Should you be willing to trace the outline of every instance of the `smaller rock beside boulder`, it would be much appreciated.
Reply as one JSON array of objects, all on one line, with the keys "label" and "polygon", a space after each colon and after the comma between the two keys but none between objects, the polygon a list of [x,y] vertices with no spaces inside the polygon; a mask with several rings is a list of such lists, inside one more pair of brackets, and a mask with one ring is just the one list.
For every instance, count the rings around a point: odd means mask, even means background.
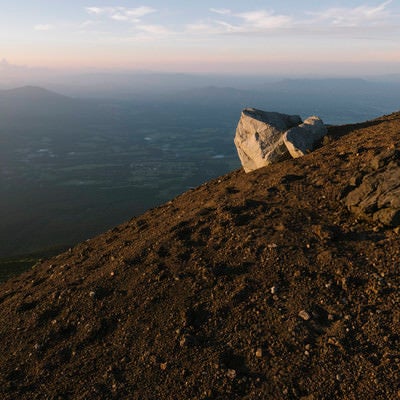
[{"label": "smaller rock beside boulder", "polygon": [[315,115],[306,119],[302,124],[287,131],[283,136],[283,140],[290,154],[294,158],[301,157],[315,149],[316,145],[327,133],[327,129],[321,119]]}]

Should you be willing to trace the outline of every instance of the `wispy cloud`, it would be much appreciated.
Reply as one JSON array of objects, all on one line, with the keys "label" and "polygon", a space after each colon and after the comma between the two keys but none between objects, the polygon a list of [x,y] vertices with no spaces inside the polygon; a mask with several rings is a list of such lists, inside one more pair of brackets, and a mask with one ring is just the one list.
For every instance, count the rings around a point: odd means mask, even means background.
[{"label": "wispy cloud", "polygon": [[168,35],[172,33],[171,31],[164,26],[160,25],[140,25],[142,24],[138,25],[135,28],[143,32],[153,35]]},{"label": "wispy cloud", "polygon": [[220,9],[214,8],[210,8],[209,11],[222,15],[226,15],[231,14],[231,10],[224,8]]},{"label": "wispy cloud", "polygon": [[309,12],[308,14],[314,18],[314,22],[327,23],[333,26],[352,27],[371,25],[381,23],[391,16],[388,10],[388,6],[392,3],[392,0],[387,1],[382,3],[377,6],[372,6],[364,5],[352,8],[347,7],[335,8],[330,8],[320,12]]},{"label": "wispy cloud", "polygon": [[319,11],[307,11],[297,15],[280,14],[270,10],[255,10],[243,12],[236,12],[230,9],[210,8],[208,12],[218,15],[218,19],[211,17],[207,19],[191,23],[186,26],[187,32],[193,34],[216,35],[214,34],[261,35],[274,33],[279,34],[299,34],[304,35],[311,34],[316,31],[326,35],[343,33],[339,28],[351,28],[354,35],[358,29],[364,33],[366,28],[381,27],[392,31],[397,29],[396,18],[390,11],[389,7],[393,0],[387,0],[375,6],[367,5],[355,7],[343,7],[329,8]]},{"label": "wispy cloud", "polygon": [[33,29],[37,31],[49,31],[55,28],[53,25],[49,24],[37,24],[39,25],[35,25]]},{"label": "wispy cloud", "polygon": [[145,6],[135,8],[117,7],[86,7],[86,12],[91,15],[98,17],[105,17],[117,21],[123,21],[139,23],[141,18],[149,14],[156,12],[157,10],[153,8]]},{"label": "wispy cloud", "polygon": [[277,15],[271,12],[260,10],[261,11],[256,11],[234,14],[237,17],[241,18],[244,22],[243,28],[249,30],[264,30],[281,28],[290,26],[293,21],[292,17],[285,15]]},{"label": "wispy cloud", "polygon": [[80,24],[80,28],[85,28],[97,25],[99,24],[99,21],[89,20],[87,20],[85,21]]},{"label": "wispy cloud", "polygon": [[[84,22],[81,26],[82,29],[88,28],[92,25],[101,25],[107,28],[109,32],[102,35],[103,39],[112,42],[142,42],[162,39],[177,34],[166,25],[158,24],[149,24],[144,22],[146,16],[159,11],[151,7],[143,6],[135,8],[118,7],[86,7],[85,10],[91,16],[90,20]],[[106,22],[127,22],[129,29],[125,30],[124,34],[107,25]],[[107,37],[103,38],[105,34]]]},{"label": "wispy cloud", "polygon": [[220,19],[216,20],[215,19],[189,24],[186,27],[188,32],[193,33],[224,34],[231,33],[242,34],[261,33],[277,29],[290,27],[294,22],[291,16],[279,14],[275,14],[273,11],[260,10],[237,13],[227,9],[220,9],[210,8],[209,11],[220,16]]},{"label": "wispy cloud", "polygon": [[105,13],[105,10],[108,8],[92,7],[86,7],[86,10],[89,14],[100,15]]},{"label": "wispy cloud", "polygon": [[[249,36],[288,36],[292,37],[316,35],[321,36],[365,38],[363,39],[382,37],[386,39],[392,34],[396,34],[400,30],[390,6],[393,0],[381,0],[379,4],[373,6],[366,4],[355,7],[327,7],[295,13],[280,13],[270,9],[261,9],[238,11],[232,8],[208,8],[208,15],[202,19],[198,19],[194,16],[183,25],[166,20],[161,11],[148,6],[143,6],[132,8],[119,6],[97,7],[86,7],[85,11],[89,16],[88,20],[81,23],[80,28],[86,31],[94,33],[91,26],[100,26],[99,31],[105,32],[102,37],[106,36],[111,40],[131,40],[142,41],[161,40],[172,37],[176,40],[186,40],[190,38],[202,39],[216,37],[223,35]],[[149,20],[148,15],[157,14]],[[125,29],[123,24],[116,23],[126,23]]]}]

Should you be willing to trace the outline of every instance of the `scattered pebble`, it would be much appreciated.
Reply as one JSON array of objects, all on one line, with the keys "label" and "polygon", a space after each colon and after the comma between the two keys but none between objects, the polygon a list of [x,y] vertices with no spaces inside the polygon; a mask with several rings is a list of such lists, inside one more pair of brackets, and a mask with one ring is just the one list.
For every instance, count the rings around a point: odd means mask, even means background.
[{"label": "scattered pebble", "polygon": [[263,354],[262,349],[263,348],[257,348],[256,353],[256,357],[261,358]]},{"label": "scattered pebble", "polygon": [[299,315],[299,317],[306,321],[307,321],[311,318],[309,313],[307,311],[303,310],[301,310],[298,315]]},{"label": "scattered pebble", "polygon": [[166,370],[167,368],[167,362],[163,363],[161,363],[160,366],[161,370]]},{"label": "scattered pebble", "polygon": [[181,347],[185,347],[193,345],[197,344],[195,343],[197,342],[195,337],[191,335],[185,335],[180,339],[180,343],[179,341]]},{"label": "scattered pebble", "polygon": [[228,378],[233,379],[235,379],[237,374],[236,371],[237,370],[232,369],[228,369],[227,374],[226,374]]}]

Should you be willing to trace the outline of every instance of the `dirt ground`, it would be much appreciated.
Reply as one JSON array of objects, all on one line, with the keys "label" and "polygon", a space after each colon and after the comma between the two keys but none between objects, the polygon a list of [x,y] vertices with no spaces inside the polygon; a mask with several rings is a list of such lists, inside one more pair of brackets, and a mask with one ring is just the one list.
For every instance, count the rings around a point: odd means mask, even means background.
[{"label": "dirt ground", "polygon": [[400,251],[399,228],[357,218],[347,210],[344,199],[359,175],[367,172],[374,157],[387,149],[400,148],[400,112],[367,123],[331,128],[322,148],[304,157],[273,165],[248,174],[238,170],[207,183],[169,202],[47,261],[0,286],[0,398],[5,399],[135,399],[140,400],[251,399],[322,399],[383,400],[400,399]]}]

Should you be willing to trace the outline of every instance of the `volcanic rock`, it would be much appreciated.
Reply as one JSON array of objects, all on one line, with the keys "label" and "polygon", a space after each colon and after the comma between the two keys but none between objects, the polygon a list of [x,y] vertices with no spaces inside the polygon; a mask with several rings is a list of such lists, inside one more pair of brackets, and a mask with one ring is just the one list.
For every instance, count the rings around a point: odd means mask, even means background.
[{"label": "volcanic rock", "polygon": [[385,151],[373,158],[370,164],[374,171],[364,175],[360,184],[346,196],[345,203],[348,208],[359,217],[372,219],[385,225],[394,226],[400,225],[400,156],[397,150]]}]

